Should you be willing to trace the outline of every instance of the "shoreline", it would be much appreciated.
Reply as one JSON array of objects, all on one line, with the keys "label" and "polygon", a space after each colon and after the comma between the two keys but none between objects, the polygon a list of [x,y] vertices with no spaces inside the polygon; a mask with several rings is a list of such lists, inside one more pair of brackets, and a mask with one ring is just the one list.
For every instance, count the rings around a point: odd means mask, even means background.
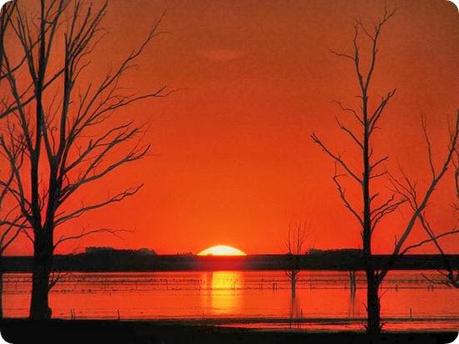
[{"label": "shoreline", "polygon": [[385,331],[378,337],[368,337],[363,331],[328,331],[306,330],[294,328],[290,329],[261,329],[220,326],[215,324],[192,322],[186,319],[182,320],[74,320],[54,319],[43,321],[33,321],[26,319],[5,319],[0,321],[0,329],[5,340],[17,344],[37,342],[56,343],[146,343],[217,343],[221,344],[226,343],[326,343],[330,342],[335,343],[427,343],[431,344],[452,342],[457,336],[457,332],[434,330]]},{"label": "shoreline", "polygon": [[[218,271],[266,271],[289,270],[294,266],[297,270],[314,271],[363,271],[368,263],[363,257],[354,255],[320,254],[297,255],[277,254],[271,254],[239,256],[207,256],[185,255],[127,255],[111,254],[97,255],[84,253],[72,255],[55,255],[53,259],[53,271],[68,272],[149,272]],[[372,255],[370,263],[376,268],[387,268],[391,270],[440,270],[445,268],[445,257],[452,268],[459,268],[459,255],[417,254],[398,257],[396,261],[392,263],[390,255]],[[33,264],[33,257],[27,256],[6,256],[2,258],[3,271],[9,273],[17,273],[30,272]]]}]

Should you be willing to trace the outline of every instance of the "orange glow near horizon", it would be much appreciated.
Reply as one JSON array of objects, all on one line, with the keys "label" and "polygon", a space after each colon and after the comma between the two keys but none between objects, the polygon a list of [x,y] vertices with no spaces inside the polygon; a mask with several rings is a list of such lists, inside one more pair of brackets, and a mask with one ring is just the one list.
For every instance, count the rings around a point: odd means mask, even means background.
[{"label": "orange glow near horizon", "polygon": [[[345,126],[359,131],[360,124],[334,101],[339,101],[346,107],[359,109],[359,87],[352,63],[329,52],[352,53],[354,32],[353,18],[361,18],[369,27],[384,13],[385,1],[308,0],[274,1],[136,0],[110,2],[101,26],[107,31],[82,63],[88,65],[81,73],[72,93],[71,114],[78,112],[79,97],[90,84],[96,85],[142,42],[157,19],[167,10],[160,24],[159,34],[120,80],[120,95],[149,94],[167,85],[168,96],[144,99],[117,110],[111,120],[93,127],[88,135],[77,142],[70,161],[80,154],[79,150],[104,132],[109,126],[134,121],[140,128],[142,144],[152,144],[148,156],[114,170],[98,181],[86,184],[73,194],[59,212],[68,214],[84,205],[96,204],[126,189],[143,185],[136,194],[63,223],[55,233],[56,242],[62,236],[78,236],[81,232],[99,228],[123,229],[122,235],[97,234],[64,242],[56,248],[56,254],[83,252],[86,247],[98,246],[125,249],[149,248],[160,254],[192,253],[222,255],[225,250],[199,252],[212,244],[226,243],[243,248],[247,254],[284,254],[290,223],[311,223],[303,249],[362,248],[361,225],[343,204],[333,180],[334,164],[309,137],[314,132],[337,154],[341,154],[357,174],[362,170],[359,148],[336,123],[336,117]],[[381,97],[393,89],[398,89],[381,120],[373,140],[375,160],[389,156],[382,169],[403,180],[402,170],[410,179],[418,181],[419,193],[424,192],[431,176],[421,119],[424,114],[433,150],[434,165],[438,168],[449,144],[448,129],[459,104],[459,24],[457,8],[448,1],[424,0],[410,1],[392,0],[387,6],[398,10],[382,32],[369,98],[372,110]],[[453,171],[450,167],[434,192],[427,210],[433,229],[438,232],[458,226],[458,215],[451,205],[455,200]],[[399,238],[408,221],[409,205],[404,203],[399,210],[388,215],[374,233],[373,250],[376,255],[393,252],[394,237]],[[47,79],[60,69],[66,24],[63,20],[48,73]],[[4,255],[32,255],[33,246],[27,236],[20,234]],[[378,207],[391,197],[391,182],[384,177],[375,181],[371,190],[380,194],[373,205]],[[341,178],[350,202],[360,211],[362,202],[359,186],[350,178]],[[51,114],[60,107],[54,93],[62,90],[60,84],[46,90],[45,107]],[[22,58],[13,30],[9,30],[5,41],[16,62]],[[442,239],[443,250],[450,255],[459,251],[459,234]],[[417,222],[406,245],[426,239],[426,233]],[[38,1],[24,0],[20,5],[31,10],[27,17],[34,18],[40,15]],[[369,42],[361,32],[362,60],[366,71]],[[414,249],[411,253],[438,253],[436,246],[430,243]],[[114,159],[137,144],[131,140],[128,145],[113,153]],[[32,82],[26,78],[17,82],[23,93]],[[48,181],[48,164],[43,163],[42,186]],[[2,96],[8,97],[9,82],[2,82]],[[24,173],[24,192],[29,195],[28,173]],[[32,114],[36,105],[31,101],[27,106]],[[94,7],[99,8],[105,2],[95,0]],[[73,170],[76,178],[83,171]]]},{"label": "orange glow near horizon", "polygon": [[216,245],[211,247],[210,247],[198,253],[199,256],[206,256],[210,255],[215,256],[244,256],[247,254],[242,251],[236,248],[230,246],[224,245]]}]

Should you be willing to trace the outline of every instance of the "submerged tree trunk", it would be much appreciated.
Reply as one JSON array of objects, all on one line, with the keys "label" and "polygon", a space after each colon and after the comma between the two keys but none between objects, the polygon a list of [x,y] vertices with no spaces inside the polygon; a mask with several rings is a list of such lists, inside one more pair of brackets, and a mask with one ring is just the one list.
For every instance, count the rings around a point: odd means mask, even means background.
[{"label": "submerged tree trunk", "polygon": [[50,273],[48,268],[41,264],[34,263],[33,274],[32,291],[30,313],[30,319],[36,320],[51,319],[51,310],[49,306],[48,291],[49,277]]},{"label": "submerged tree trunk", "polygon": [[371,335],[376,335],[380,333],[381,329],[380,305],[379,290],[379,283],[376,277],[375,272],[372,268],[366,270],[367,284],[367,311],[368,315],[367,326],[367,333]]},{"label": "submerged tree trunk", "polygon": [[297,273],[296,271],[292,271],[292,276],[290,280],[291,282],[291,294],[292,298],[295,298],[296,294],[296,287],[297,277]]},{"label": "submerged tree trunk", "polygon": [[53,248],[49,235],[44,231],[45,235],[41,234],[36,236],[34,258],[32,276],[32,286],[30,312],[30,319],[37,320],[51,319],[51,309],[49,306],[49,295],[50,275],[52,263]]}]

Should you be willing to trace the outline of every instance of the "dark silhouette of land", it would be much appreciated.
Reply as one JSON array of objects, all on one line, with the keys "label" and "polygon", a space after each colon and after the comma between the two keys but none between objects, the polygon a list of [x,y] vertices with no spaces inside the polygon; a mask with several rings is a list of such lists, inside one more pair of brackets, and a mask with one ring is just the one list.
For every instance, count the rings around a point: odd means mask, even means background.
[{"label": "dark silhouette of land", "polygon": [[[134,344],[159,343],[269,343],[369,343],[410,343],[414,344],[425,343],[433,344],[452,342],[457,334],[452,332],[415,331],[407,332],[384,332],[379,335],[370,336],[363,331],[316,332],[299,328],[275,327],[279,322],[288,323],[289,319],[274,319],[272,328],[263,328],[260,324],[262,319],[183,319],[173,320],[69,320],[55,319],[47,320],[7,319],[0,321],[0,327],[4,340],[18,344],[35,342],[58,343],[130,343]],[[219,256],[171,255],[156,255],[154,251],[145,249],[137,250],[120,250],[108,248],[91,248],[80,254],[55,256],[54,269],[62,271],[102,272],[121,271],[177,271],[222,270],[288,270],[293,262],[297,268],[309,270],[363,270],[367,264],[363,259],[360,250],[349,249],[339,250],[311,250],[305,255],[258,255],[223,257]],[[411,270],[416,269],[439,269],[443,267],[445,257],[440,255],[409,255],[400,257],[391,269]],[[32,257],[5,257],[3,263],[5,270],[12,272],[20,272],[31,271]],[[374,256],[372,263],[376,266],[388,264],[390,256]],[[451,266],[459,267],[459,255],[446,256]],[[256,328],[233,327],[239,324],[256,325]],[[333,322],[337,319],[318,319],[317,321]],[[365,318],[355,319],[364,323]]]},{"label": "dark silhouette of land", "polygon": [[[153,251],[143,250],[138,251],[126,250],[103,249],[98,251],[88,251],[84,253],[71,255],[55,255],[53,262],[53,270],[57,271],[102,272],[171,271],[200,271],[223,270],[289,270],[294,262],[296,268],[302,270],[364,270],[368,263],[377,268],[387,268],[391,270],[440,270],[445,268],[445,259],[453,269],[459,269],[459,255],[407,255],[399,257],[391,264],[390,255],[374,255],[369,262],[354,250],[318,251],[303,255],[277,255],[219,256],[173,255],[156,255]],[[5,272],[31,272],[33,262],[32,257],[24,256],[12,257],[3,257],[3,267]]]},{"label": "dark silhouette of land", "polygon": [[101,320],[49,320],[43,321],[13,320],[9,319],[1,322],[2,335],[5,340],[16,344],[29,343],[64,343],[69,344],[78,343],[124,343],[136,344],[171,343],[301,343],[351,343],[355,344],[366,343],[400,343],[417,344],[424,343],[432,344],[452,342],[458,333],[447,332],[383,333],[378,336],[368,336],[362,332],[333,332],[329,333],[309,332],[293,330],[260,330],[220,327],[202,323],[200,324],[184,321],[123,321]]}]

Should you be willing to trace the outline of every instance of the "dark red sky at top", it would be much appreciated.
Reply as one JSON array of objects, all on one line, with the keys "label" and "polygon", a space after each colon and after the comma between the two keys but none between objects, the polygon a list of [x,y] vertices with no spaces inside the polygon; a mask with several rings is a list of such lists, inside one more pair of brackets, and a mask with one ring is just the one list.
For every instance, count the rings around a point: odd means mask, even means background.
[{"label": "dark red sky at top", "polygon": [[[91,197],[117,190],[122,186],[143,182],[144,186],[140,193],[131,199],[73,222],[66,230],[78,230],[83,226],[107,226],[132,230],[122,234],[123,240],[107,235],[95,237],[63,247],[64,252],[89,246],[150,247],[160,253],[197,252],[210,245],[223,244],[234,246],[248,253],[284,253],[286,233],[291,222],[308,221],[311,229],[305,246],[320,248],[359,247],[360,235],[358,225],[342,205],[331,180],[333,164],[308,137],[313,130],[333,147],[347,156],[353,156],[351,142],[336,128],[335,115],[347,118],[331,100],[338,99],[356,107],[357,88],[351,63],[331,54],[329,48],[344,51],[350,48],[353,32],[352,19],[359,16],[365,20],[378,17],[384,9],[384,1],[328,1],[324,0],[266,1],[176,1],[118,0],[111,2],[104,24],[108,34],[92,55],[92,72],[107,70],[139,43],[151,24],[167,9],[161,28],[165,33],[157,37],[125,80],[128,87],[142,92],[165,84],[178,91],[165,98],[140,103],[124,110],[119,116],[131,116],[149,125],[144,141],[152,143],[152,154],[139,163],[123,168],[116,175],[84,191],[80,196]],[[384,117],[376,143],[376,154],[386,152],[392,157],[386,166],[397,174],[399,165],[410,175],[416,178],[421,189],[430,177],[420,122],[421,113],[425,114],[437,157],[444,155],[447,141],[448,124],[459,105],[459,21],[457,8],[447,1],[437,0],[387,2],[399,10],[383,33],[372,99],[377,99],[390,88],[397,88],[397,94]],[[449,173],[429,206],[430,218],[439,230],[458,224],[458,218],[449,205],[453,200],[453,179]],[[394,213],[377,231],[374,247],[379,253],[389,250],[406,222],[406,212]],[[8,252],[19,255],[31,251],[27,240],[22,240]],[[458,250],[459,241],[458,236],[444,243],[448,251]],[[418,229],[414,236],[421,238],[423,233]]]}]

